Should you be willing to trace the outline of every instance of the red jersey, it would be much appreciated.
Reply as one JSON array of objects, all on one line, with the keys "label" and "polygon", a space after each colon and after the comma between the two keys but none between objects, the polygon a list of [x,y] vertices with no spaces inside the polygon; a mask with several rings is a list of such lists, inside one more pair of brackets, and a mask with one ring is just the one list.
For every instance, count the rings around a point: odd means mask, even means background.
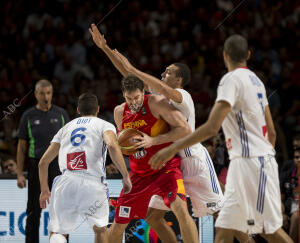
[{"label": "red jersey", "polygon": [[[150,110],[148,103],[148,99],[149,95],[144,95],[144,100],[143,105],[139,112],[135,114],[132,114],[127,104],[125,103],[123,114],[122,125],[122,129],[133,128],[138,130],[152,137],[158,136],[158,135],[166,133],[169,131],[169,126],[164,120],[158,119],[154,117]],[[164,143],[166,144],[155,145],[149,148],[140,151],[134,154],[129,156],[130,167],[133,172],[138,174],[144,177],[155,173],[158,170],[153,170],[148,163],[149,160],[153,154],[172,143]]]}]

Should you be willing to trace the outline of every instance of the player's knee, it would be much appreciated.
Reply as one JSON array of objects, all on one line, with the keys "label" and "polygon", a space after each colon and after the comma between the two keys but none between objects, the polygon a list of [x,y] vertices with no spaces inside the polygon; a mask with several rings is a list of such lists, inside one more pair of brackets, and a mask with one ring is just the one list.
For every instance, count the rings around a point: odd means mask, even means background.
[{"label": "player's knee", "polygon": [[156,224],[157,223],[162,219],[163,219],[165,213],[166,212],[161,210],[151,209],[149,207],[149,209],[145,218],[145,221],[150,225]]},{"label": "player's knee", "polygon": [[99,234],[106,232],[106,227],[99,227],[95,225],[94,224],[93,229],[94,233]]},{"label": "player's knee", "polygon": [[172,210],[175,214],[176,216],[185,217],[190,216],[188,211],[186,201],[182,200],[179,196],[177,196],[174,202],[172,202],[170,206]]},{"label": "player's knee", "polygon": [[64,235],[60,234],[53,233],[50,238],[50,243],[66,243],[67,241],[67,240]]},{"label": "player's knee", "polygon": [[111,234],[115,234],[119,235],[123,233],[128,224],[123,224],[113,223],[109,229],[109,233]]}]

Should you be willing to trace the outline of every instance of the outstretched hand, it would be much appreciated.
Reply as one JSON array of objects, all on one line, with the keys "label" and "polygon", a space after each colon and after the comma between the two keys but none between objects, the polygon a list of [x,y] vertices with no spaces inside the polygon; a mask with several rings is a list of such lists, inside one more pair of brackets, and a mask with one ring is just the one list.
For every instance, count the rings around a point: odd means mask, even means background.
[{"label": "outstretched hand", "polygon": [[106,44],[106,39],[105,41],[104,35],[102,35],[95,24],[92,24],[90,28],[89,27],[89,31],[95,44],[101,49],[103,49],[104,48]]}]

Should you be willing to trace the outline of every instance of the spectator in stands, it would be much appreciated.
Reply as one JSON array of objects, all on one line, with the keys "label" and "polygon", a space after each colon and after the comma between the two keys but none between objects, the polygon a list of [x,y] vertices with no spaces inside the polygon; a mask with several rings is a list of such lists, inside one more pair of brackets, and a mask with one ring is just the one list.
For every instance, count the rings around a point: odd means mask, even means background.
[{"label": "spectator in stands", "polygon": [[290,218],[290,225],[289,234],[294,241],[297,242],[298,235],[298,231],[299,201],[298,181],[297,170],[298,165],[300,162],[300,148],[297,148],[294,152],[294,156],[293,160],[287,161],[283,166],[281,170],[280,177],[280,182],[282,197],[282,201],[284,205],[285,212]]},{"label": "spectator in stands", "polygon": [[69,92],[72,87],[73,87],[75,79],[76,74],[80,71],[80,66],[77,64],[73,62],[73,59],[71,54],[69,53],[64,53],[63,58],[63,60],[57,63],[54,70],[54,76],[59,79],[63,81],[61,89],[61,92]]},{"label": "spectator in stands", "polygon": [[4,174],[8,174],[15,175],[17,174],[17,166],[16,161],[12,158],[8,158],[10,159],[7,159],[1,162],[2,173]]},{"label": "spectator in stands", "polygon": [[293,150],[299,150],[300,148],[300,134],[296,134],[298,135],[294,136],[293,141]]}]

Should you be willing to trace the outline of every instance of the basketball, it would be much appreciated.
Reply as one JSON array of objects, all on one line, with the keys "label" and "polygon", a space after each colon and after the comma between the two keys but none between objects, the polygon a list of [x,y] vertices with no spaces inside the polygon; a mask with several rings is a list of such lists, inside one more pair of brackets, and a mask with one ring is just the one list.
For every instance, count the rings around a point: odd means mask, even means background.
[{"label": "basketball", "polygon": [[124,155],[131,155],[137,152],[138,150],[134,148],[134,145],[136,142],[137,141],[132,138],[136,136],[142,137],[143,135],[140,131],[132,128],[128,128],[123,130],[118,134],[117,139],[119,145],[121,150]]}]

